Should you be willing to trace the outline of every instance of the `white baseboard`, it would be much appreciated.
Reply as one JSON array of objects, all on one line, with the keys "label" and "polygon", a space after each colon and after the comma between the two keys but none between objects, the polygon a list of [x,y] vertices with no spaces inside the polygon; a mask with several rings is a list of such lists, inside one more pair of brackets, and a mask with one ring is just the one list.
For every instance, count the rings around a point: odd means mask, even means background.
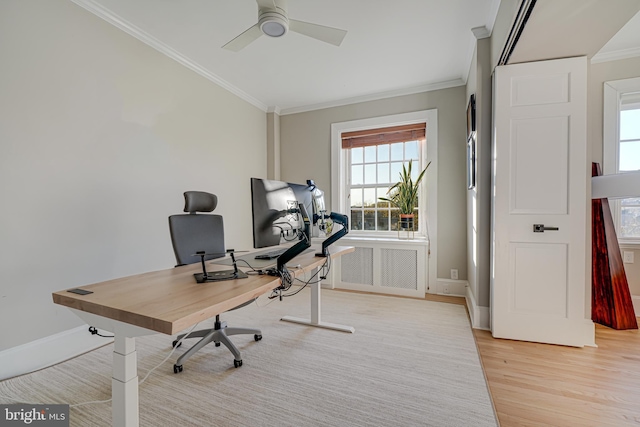
[{"label": "white baseboard", "polygon": [[490,330],[490,308],[486,307],[478,306],[476,302],[475,297],[471,291],[470,287],[467,287],[467,291],[465,297],[466,302],[468,310],[470,315],[472,326],[475,329]]},{"label": "white baseboard", "polygon": [[88,330],[88,325],[84,325],[5,350],[0,352],[0,380],[2,380],[42,369],[64,361],[112,342],[114,338],[106,338],[91,334]]},{"label": "white baseboard", "polygon": [[435,293],[441,295],[446,295],[459,296],[463,297],[467,294],[468,282],[464,280],[442,279],[438,278],[436,282],[436,286]]}]

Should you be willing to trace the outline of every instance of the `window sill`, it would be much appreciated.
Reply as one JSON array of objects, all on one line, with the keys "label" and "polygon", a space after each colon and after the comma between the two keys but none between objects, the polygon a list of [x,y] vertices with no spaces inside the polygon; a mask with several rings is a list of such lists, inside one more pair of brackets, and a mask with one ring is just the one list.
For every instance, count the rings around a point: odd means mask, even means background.
[{"label": "window sill", "polygon": [[640,241],[619,241],[619,245],[620,249],[640,250]]}]

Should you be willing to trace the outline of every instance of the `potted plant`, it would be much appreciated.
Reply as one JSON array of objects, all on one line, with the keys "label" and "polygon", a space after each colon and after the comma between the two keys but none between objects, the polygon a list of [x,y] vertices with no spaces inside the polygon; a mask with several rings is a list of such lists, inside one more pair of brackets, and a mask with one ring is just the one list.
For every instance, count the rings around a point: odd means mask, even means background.
[{"label": "potted plant", "polygon": [[419,185],[430,163],[430,161],[414,182],[411,177],[412,165],[412,161],[410,160],[407,167],[403,164],[400,180],[387,191],[388,197],[380,197],[379,199],[388,202],[399,209],[400,217],[400,229],[411,231],[414,229],[414,208],[416,207],[418,199],[418,191]]}]

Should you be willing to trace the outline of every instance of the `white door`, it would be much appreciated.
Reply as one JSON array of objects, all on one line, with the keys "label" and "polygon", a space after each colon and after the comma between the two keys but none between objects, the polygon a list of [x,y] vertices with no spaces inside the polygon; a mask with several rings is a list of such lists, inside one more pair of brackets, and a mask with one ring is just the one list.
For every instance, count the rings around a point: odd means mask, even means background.
[{"label": "white door", "polygon": [[[587,210],[590,206],[590,198],[587,194],[588,174],[586,128],[587,60],[582,57],[496,67],[494,82],[494,94],[493,239],[491,326],[493,337],[575,346],[594,345],[594,326],[590,318],[590,275],[586,272],[587,242]],[[534,228],[542,226],[548,228],[535,233]]]}]

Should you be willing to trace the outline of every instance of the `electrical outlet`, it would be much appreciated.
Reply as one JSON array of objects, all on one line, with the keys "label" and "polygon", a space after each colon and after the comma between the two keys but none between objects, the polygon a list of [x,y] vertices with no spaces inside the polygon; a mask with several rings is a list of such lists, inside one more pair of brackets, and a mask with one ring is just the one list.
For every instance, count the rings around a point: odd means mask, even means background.
[{"label": "electrical outlet", "polygon": [[451,277],[451,279],[456,280],[458,279],[458,269],[451,269],[450,275]]},{"label": "electrical outlet", "polygon": [[623,254],[623,262],[626,263],[634,263],[634,252],[632,251],[624,251]]},{"label": "electrical outlet", "polygon": [[443,289],[443,294],[448,294],[450,293],[449,288],[449,286],[447,285],[443,285],[442,291]]}]

